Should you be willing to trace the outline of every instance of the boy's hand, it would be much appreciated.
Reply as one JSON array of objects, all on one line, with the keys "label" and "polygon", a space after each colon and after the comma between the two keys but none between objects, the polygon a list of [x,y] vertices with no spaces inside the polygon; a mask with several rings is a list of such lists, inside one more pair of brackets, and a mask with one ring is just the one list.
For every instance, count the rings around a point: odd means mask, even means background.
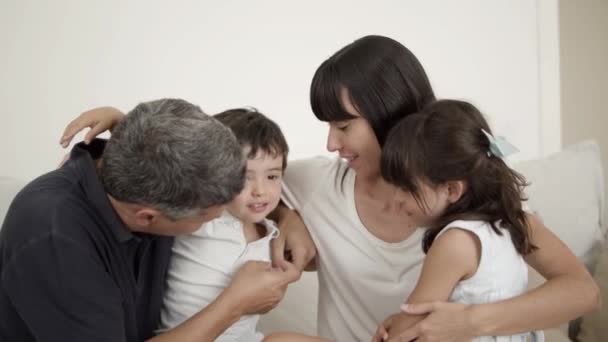
[{"label": "boy's hand", "polygon": [[280,231],[280,235],[271,241],[272,258],[275,265],[288,261],[292,263],[299,271],[310,270],[307,266],[313,262],[316,254],[316,248],[308,231],[303,221],[296,211],[281,206],[278,221],[278,227]]}]

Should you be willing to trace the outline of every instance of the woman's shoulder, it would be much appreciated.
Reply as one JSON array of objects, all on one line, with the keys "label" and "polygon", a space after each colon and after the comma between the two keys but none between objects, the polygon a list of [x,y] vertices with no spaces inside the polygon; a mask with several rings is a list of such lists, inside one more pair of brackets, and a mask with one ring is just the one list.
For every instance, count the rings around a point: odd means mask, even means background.
[{"label": "woman's shoulder", "polygon": [[314,157],[302,158],[303,159],[290,160],[287,165],[286,172],[299,172],[303,171],[316,174],[326,172],[334,172],[340,169],[346,169],[346,164],[341,158],[325,156],[312,156]]},{"label": "woman's shoulder", "polygon": [[289,162],[285,171],[285,178],[287,182],[292,180],[298,182],[315,183],[328,180],[332,181],[337,178],[341,178],[350,172],[345,161],[340,158],[323,156],[316,156],[314,157],[289,161]]},{"label": "woman's shoulder", "polygon": [[320,200],[319,194],[324,198],[334,198],[337,194],[341,194],[347,181],[352,172],[344,161],[338,158],[331,158],[320,156],[300,160],[290,161],[285,172],[283,182],[283,198],[290,207],[300,209],[312,200]]}]

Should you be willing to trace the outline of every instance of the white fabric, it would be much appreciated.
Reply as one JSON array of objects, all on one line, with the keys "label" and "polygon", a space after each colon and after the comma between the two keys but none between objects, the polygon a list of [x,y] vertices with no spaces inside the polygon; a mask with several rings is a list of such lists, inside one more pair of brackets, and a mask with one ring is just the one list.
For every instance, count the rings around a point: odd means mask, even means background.
[{"label": "white fabric", "polygon": [[[440,232],[438,237],[451,229],[460,229],[468,231],[476,235],[480,242],[481,248],[481,256],[477,270],[473,276],[458,283],[455,287],[450,297],[450,302],[454,302],[466,304],[476,304],[491,303],[515,297],[525,292],[527,288],[528,276],[528,268],[522,256],[518,254],[511,240],[509,231],[501,229],[502,235],[498,235],[491,227],[489,223],[482,221],[472,221],[459,220],[450,223]],[[531,334],[519,334],[511,336],[485,336],[474,339],[475,342],[492,342],[496,341],[513,342],[523,342]]]},{"label": "white fabric", "polygon": [[[270,261],[270,241],[278,235],[278,231],[274,223],[268,219],[264,221],[267,232],[266,236],[258,240],[248,243],[245,239],[242,223],[236,218],[226,212],[220,217],[205,224],[197,231],[189,235],[176,237],[172,250],[172,254],[167,279],[167,289],[164,295],[160,332],[176,326],[198,312],[209,304],[227,287],[236,271],[248,260]],[[229,342],[241,342],[259,341],[263,340],[263,335],[255,330],[260,315],[249,315],[243,317],[223,333],[216,341]]]},{"label": "white fabric", "polygon": [[[531,209],[539,214],[546,226],[560,238],[587,267],[592,273],[607,230],[604,175],[602,168],[600,149],[596,142],[589,140],[571,145],[559,152],[544,158],[515,163],[514,168],[523,174],[531,185],[525,189],[529,197],[529,205]],[[566,340],[568,333],[568,324],[562,324],[558,330],[546,331],[548,341],[558,340],[556,336],[561,335]],[[541,285],[546,280],[531,268],[529,288],[534,288]]]},{"label": "white fabric", "polygon": [[606,230],[605,216],[604,179],[599,148],[594,141],[584,141],[566,148],[561,152],[551,155],[546,158],[521,162],[514,165],[515,169],[523,174],[531,185],[525,190],[529,197],[528,205],[532,211],[538,212],[547,227],[563,240],[574,253],[578,257],[592,270],[598,255]]},{"label": "white fabric", "polygon": [[370,341],[379,323],[391,314],[399,311],[399,307],[406,299],[416,284],[424,254],[421,247],[423,231],[418,230],[407,240],[397,243],[387,243],[375,237],[364,227],[357,213],[354,200],[354,187],[355,173],[346,167],[345,163],[338,159],[318,158],[290,162],[284,175],[283,198],[286,204],[299,211],[309,230],[318,250],[319,303],[318,308],[318,335],[337,341]]}]

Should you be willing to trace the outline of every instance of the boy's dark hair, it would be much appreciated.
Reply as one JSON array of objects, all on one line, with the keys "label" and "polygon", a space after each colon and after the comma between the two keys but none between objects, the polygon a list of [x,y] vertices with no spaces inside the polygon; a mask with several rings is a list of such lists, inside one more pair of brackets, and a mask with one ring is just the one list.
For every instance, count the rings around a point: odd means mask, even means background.
[{"label": "boy's dark hair", "polygon": [[283,171],[287,164],[287,158],[289,150],[287,143],[280,128],[276,123],[254,108],[237,108],[227,110],[213,116],[225,126],[231,129],[233,133],[242,147],[249,147],[247,158],[254,158],[260,150],[275,157],[283,156]]},{"label": "boy's dark hair", "polygon": [[390,183],[412,194],[420,206],[425,204],[421,195],[418,182],[427,182],[431,185],[444,184],[449,181],[464,181],[466,190],[458,201],[449,205],[444,213],[435,224],[426,231],[422,247],[426,253],[440,231],[450,222],[460,219],[469,219],[482,220],[489,222],[496,233],[502,235],[496,224],[500,220],[500,225],[509,231],[515,248],[523,256],[537,249],[530,241],[527,218],[521,203],[526,200],[523,190],[527,184],[524,177],[507,166],[502,159],[489,154],[489,141],[481,129],[491,134],[491,130],[483,116],[471,103],[453,100],[441,100],[431,104],[418,113],[408,116],[400,121],[390,132],[382,151],[381,168],[382,176]]}]

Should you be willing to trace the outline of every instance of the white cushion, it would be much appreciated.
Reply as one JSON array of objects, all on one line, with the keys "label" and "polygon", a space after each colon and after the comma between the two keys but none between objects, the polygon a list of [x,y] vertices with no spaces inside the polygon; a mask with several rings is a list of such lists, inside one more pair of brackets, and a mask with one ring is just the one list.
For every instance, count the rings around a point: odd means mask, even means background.
[{"label": "white cushion", "polygon": [[528,206],[534,212],[538,212],[547,227],[565,242],[574,253],[591,270],[594,265],[605,234],[604,213],[604,181],[599,147],[594,141],[584,141],[566,148],[562,151],[546,158],[522,162],[514,165],[515,169],[522,173],[531,184],[525,191],[529,197]]}]

